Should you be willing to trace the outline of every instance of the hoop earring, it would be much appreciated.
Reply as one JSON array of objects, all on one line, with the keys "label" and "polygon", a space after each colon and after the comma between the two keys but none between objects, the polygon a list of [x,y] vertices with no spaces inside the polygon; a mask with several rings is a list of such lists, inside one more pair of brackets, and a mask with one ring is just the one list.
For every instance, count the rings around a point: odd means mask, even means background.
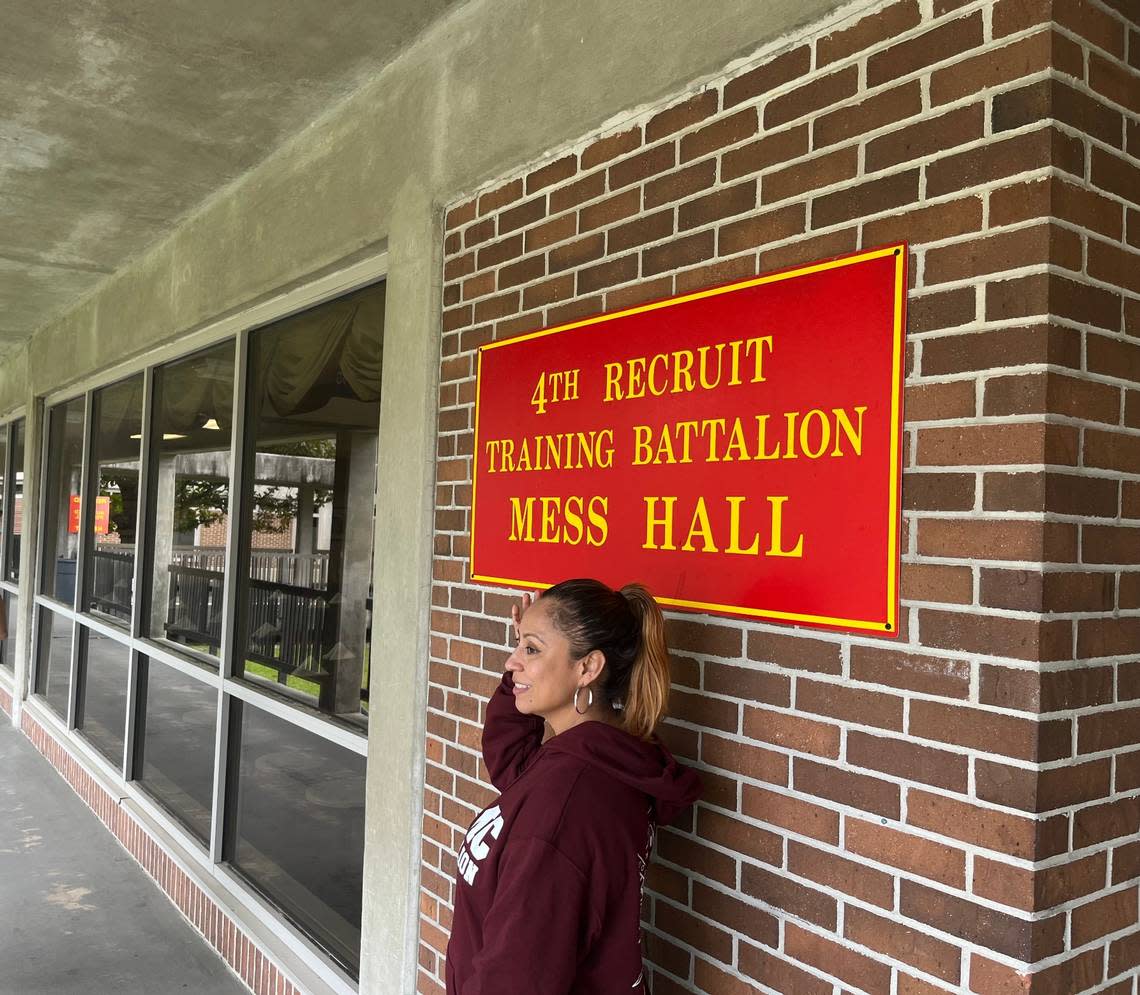
[{"label": "hoop earring", "polygon": [[587,690],[587,704],[585,709],[579,708],[579,695],[583,688],[579,687],[576,691],[574,697],[574,707],[577,714],[582,715],[586,714],[593,705],[593,694],[592,687],[588,685],[584,688]]}]

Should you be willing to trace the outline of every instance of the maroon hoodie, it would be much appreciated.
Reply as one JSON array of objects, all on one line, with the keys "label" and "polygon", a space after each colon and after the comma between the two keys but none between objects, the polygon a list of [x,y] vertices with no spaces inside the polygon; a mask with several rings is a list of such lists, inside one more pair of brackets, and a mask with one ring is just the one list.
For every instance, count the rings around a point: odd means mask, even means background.
[{"label": "maroon hoodie", "polygon": [[483,737],[483,756],[500,797],[473,821],[458,855],[454,916],[445,972],[450,995],[645,995],[640,940],[641,894],[656,825],[669,823],[698,797],[699,781],[695,772],[679,765],[661,744],[645,742],[604,722],[584,722],[542,743],[543,719],[518,713],[508,672],[489,703]]}]

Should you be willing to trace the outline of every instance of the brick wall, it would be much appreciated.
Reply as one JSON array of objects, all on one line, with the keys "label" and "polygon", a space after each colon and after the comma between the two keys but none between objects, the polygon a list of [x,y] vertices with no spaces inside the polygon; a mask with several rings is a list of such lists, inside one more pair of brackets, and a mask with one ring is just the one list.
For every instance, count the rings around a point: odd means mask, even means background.
[{"label": "brick wall", "polygon": [[509,594],[467,580],[475,351],[482,342],[899,238],[911,242],[900,639],[890,643],[696,615],[671,616],[675,695],[665,739],[703,774],[707,793],[684,821],[659,837],[646,925],[654,995],[682,992],[891,993],[1137,992],[1140,934],[1140,216],[1140,32],[1134,0],[900,0],[757,57],[753,63],[499,181],[447,211],[436,519],[421,906],[420,993],[441,993],[456,848],[472,816],[493,797],[477,755],[483,709],[505,661]]}]

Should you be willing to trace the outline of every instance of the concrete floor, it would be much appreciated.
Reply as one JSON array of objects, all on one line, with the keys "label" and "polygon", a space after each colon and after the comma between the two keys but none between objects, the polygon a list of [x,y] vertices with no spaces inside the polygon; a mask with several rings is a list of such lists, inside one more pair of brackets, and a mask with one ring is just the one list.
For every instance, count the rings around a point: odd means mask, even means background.
[{"label": "concrete floor", "polygon": [[240,995],[247,991],[59,776],[4,716],[0,716],[0,995],[56,995],[104,993],[143,995],[190,992],[200,995]]}]

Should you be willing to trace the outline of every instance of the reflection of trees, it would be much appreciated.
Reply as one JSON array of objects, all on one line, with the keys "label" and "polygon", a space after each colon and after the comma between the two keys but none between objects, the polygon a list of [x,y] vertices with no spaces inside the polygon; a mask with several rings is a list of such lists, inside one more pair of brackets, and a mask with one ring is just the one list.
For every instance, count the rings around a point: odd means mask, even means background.
[{"label": "reflection of trees", "polygon": [[[227,481],[179,476],[175,483],[173,528],[177,532],[191,532],[197,527],[211,525],[222,519],[228,511],[228,485]],[[100,474],[101,495],[110,497],[110,532],[118,533],[124,543],[134,543],[138,502],[138,474],[104,469]],[[256,531],[278,532],[299,514],[299,494],[296,488],[255,487],[253,498],[252,523]],[[335,439],[326,438],[282,443],[260,447],[260,451],[269,454],[334,460],[336,455]],[[316,485],[313,489],[313,508],[319,508],[332,500],[333,489]]]}]

